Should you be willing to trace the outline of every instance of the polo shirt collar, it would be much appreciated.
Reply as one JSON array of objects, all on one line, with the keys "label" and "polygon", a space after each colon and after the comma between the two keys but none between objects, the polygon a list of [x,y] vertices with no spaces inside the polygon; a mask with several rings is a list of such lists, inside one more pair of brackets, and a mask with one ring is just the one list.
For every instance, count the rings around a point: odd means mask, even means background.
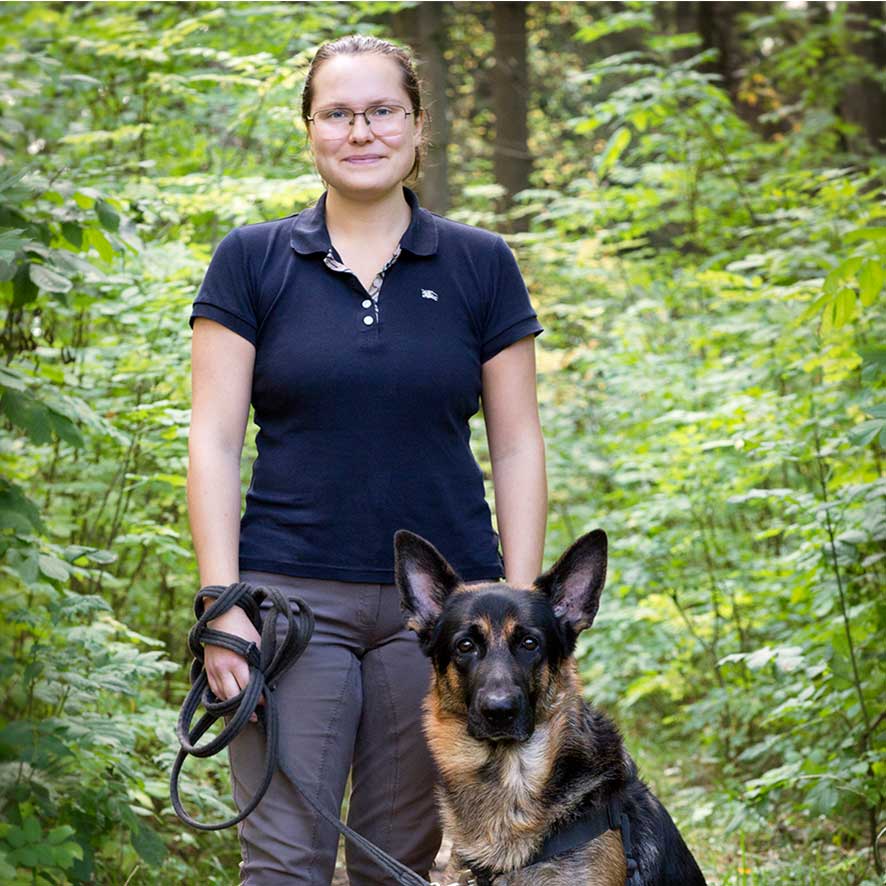
[{"label": "polo shirt collar", "polygon": [[[331,242],[325,220],[325,207],[327,194],[325,190],[315,205],[300,212],[293,219],[291,230],[291,245],[299,254],[328,253],[331,247]],[[438,233],[435,219],[433,214],[420,206],[417,195],[410,189],[404,186],[403,191],[411,210],[412,218],[409,226],[401,238],[400,247],[416,255],[427,256],[436,254],[438,245]]]}]

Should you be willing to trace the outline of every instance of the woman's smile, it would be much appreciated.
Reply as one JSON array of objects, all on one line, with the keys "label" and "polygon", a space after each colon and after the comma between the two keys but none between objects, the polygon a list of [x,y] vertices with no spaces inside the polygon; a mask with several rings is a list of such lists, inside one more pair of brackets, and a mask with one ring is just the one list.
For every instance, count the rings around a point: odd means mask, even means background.
[{"label": "woman's smile", "polygon": [[383,155],[373,154],[368,154],[364,155],[355,155],[344,158],[344,162],[350,163],[354,165],[371,165],[384,159]]}]

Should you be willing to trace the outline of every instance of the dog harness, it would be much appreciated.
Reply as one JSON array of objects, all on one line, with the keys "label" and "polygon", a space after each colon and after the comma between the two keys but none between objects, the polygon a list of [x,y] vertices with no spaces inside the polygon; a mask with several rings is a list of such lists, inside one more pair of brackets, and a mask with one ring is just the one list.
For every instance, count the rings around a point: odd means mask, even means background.
[{"label": "dog harness", "polygon": [[[529,867],[555,858],[588,843],[610,830],[620,830],[627,871],[626,886],[642,886],[638,864],[634,856],[629,819],[624,812],[620,799],[612,798],[605,807],[587,805],[578,817],[550,833],[545,839],[537,852],[529,860],[524,867]],[[487,869],[471,867],[471,871],[477,886],[491,886],[497,874]]]}]

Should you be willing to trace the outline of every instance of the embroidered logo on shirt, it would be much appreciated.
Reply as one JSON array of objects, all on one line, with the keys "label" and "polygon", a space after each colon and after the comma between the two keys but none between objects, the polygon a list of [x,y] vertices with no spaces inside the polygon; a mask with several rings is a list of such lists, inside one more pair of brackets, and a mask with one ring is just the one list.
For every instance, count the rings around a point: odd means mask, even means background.
[{"label": "embroidered logo on shirt", "polygon": [[426,289],[422,289],[421,294],[423,298],[430,299],[437,301],[439,296],[434,291]]}]

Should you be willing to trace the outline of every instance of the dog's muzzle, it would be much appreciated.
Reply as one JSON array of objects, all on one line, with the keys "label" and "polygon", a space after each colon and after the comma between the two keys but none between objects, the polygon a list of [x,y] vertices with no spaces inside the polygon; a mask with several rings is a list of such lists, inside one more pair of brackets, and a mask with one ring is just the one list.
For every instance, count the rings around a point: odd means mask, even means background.
[{"label": "dog's muzzle", "polygon": [[500,741],[526,741],[533,733],[533,723],[527,699],[521,692],[479,692],[469,710],[468,731],[472,737],[483,740]]}]

